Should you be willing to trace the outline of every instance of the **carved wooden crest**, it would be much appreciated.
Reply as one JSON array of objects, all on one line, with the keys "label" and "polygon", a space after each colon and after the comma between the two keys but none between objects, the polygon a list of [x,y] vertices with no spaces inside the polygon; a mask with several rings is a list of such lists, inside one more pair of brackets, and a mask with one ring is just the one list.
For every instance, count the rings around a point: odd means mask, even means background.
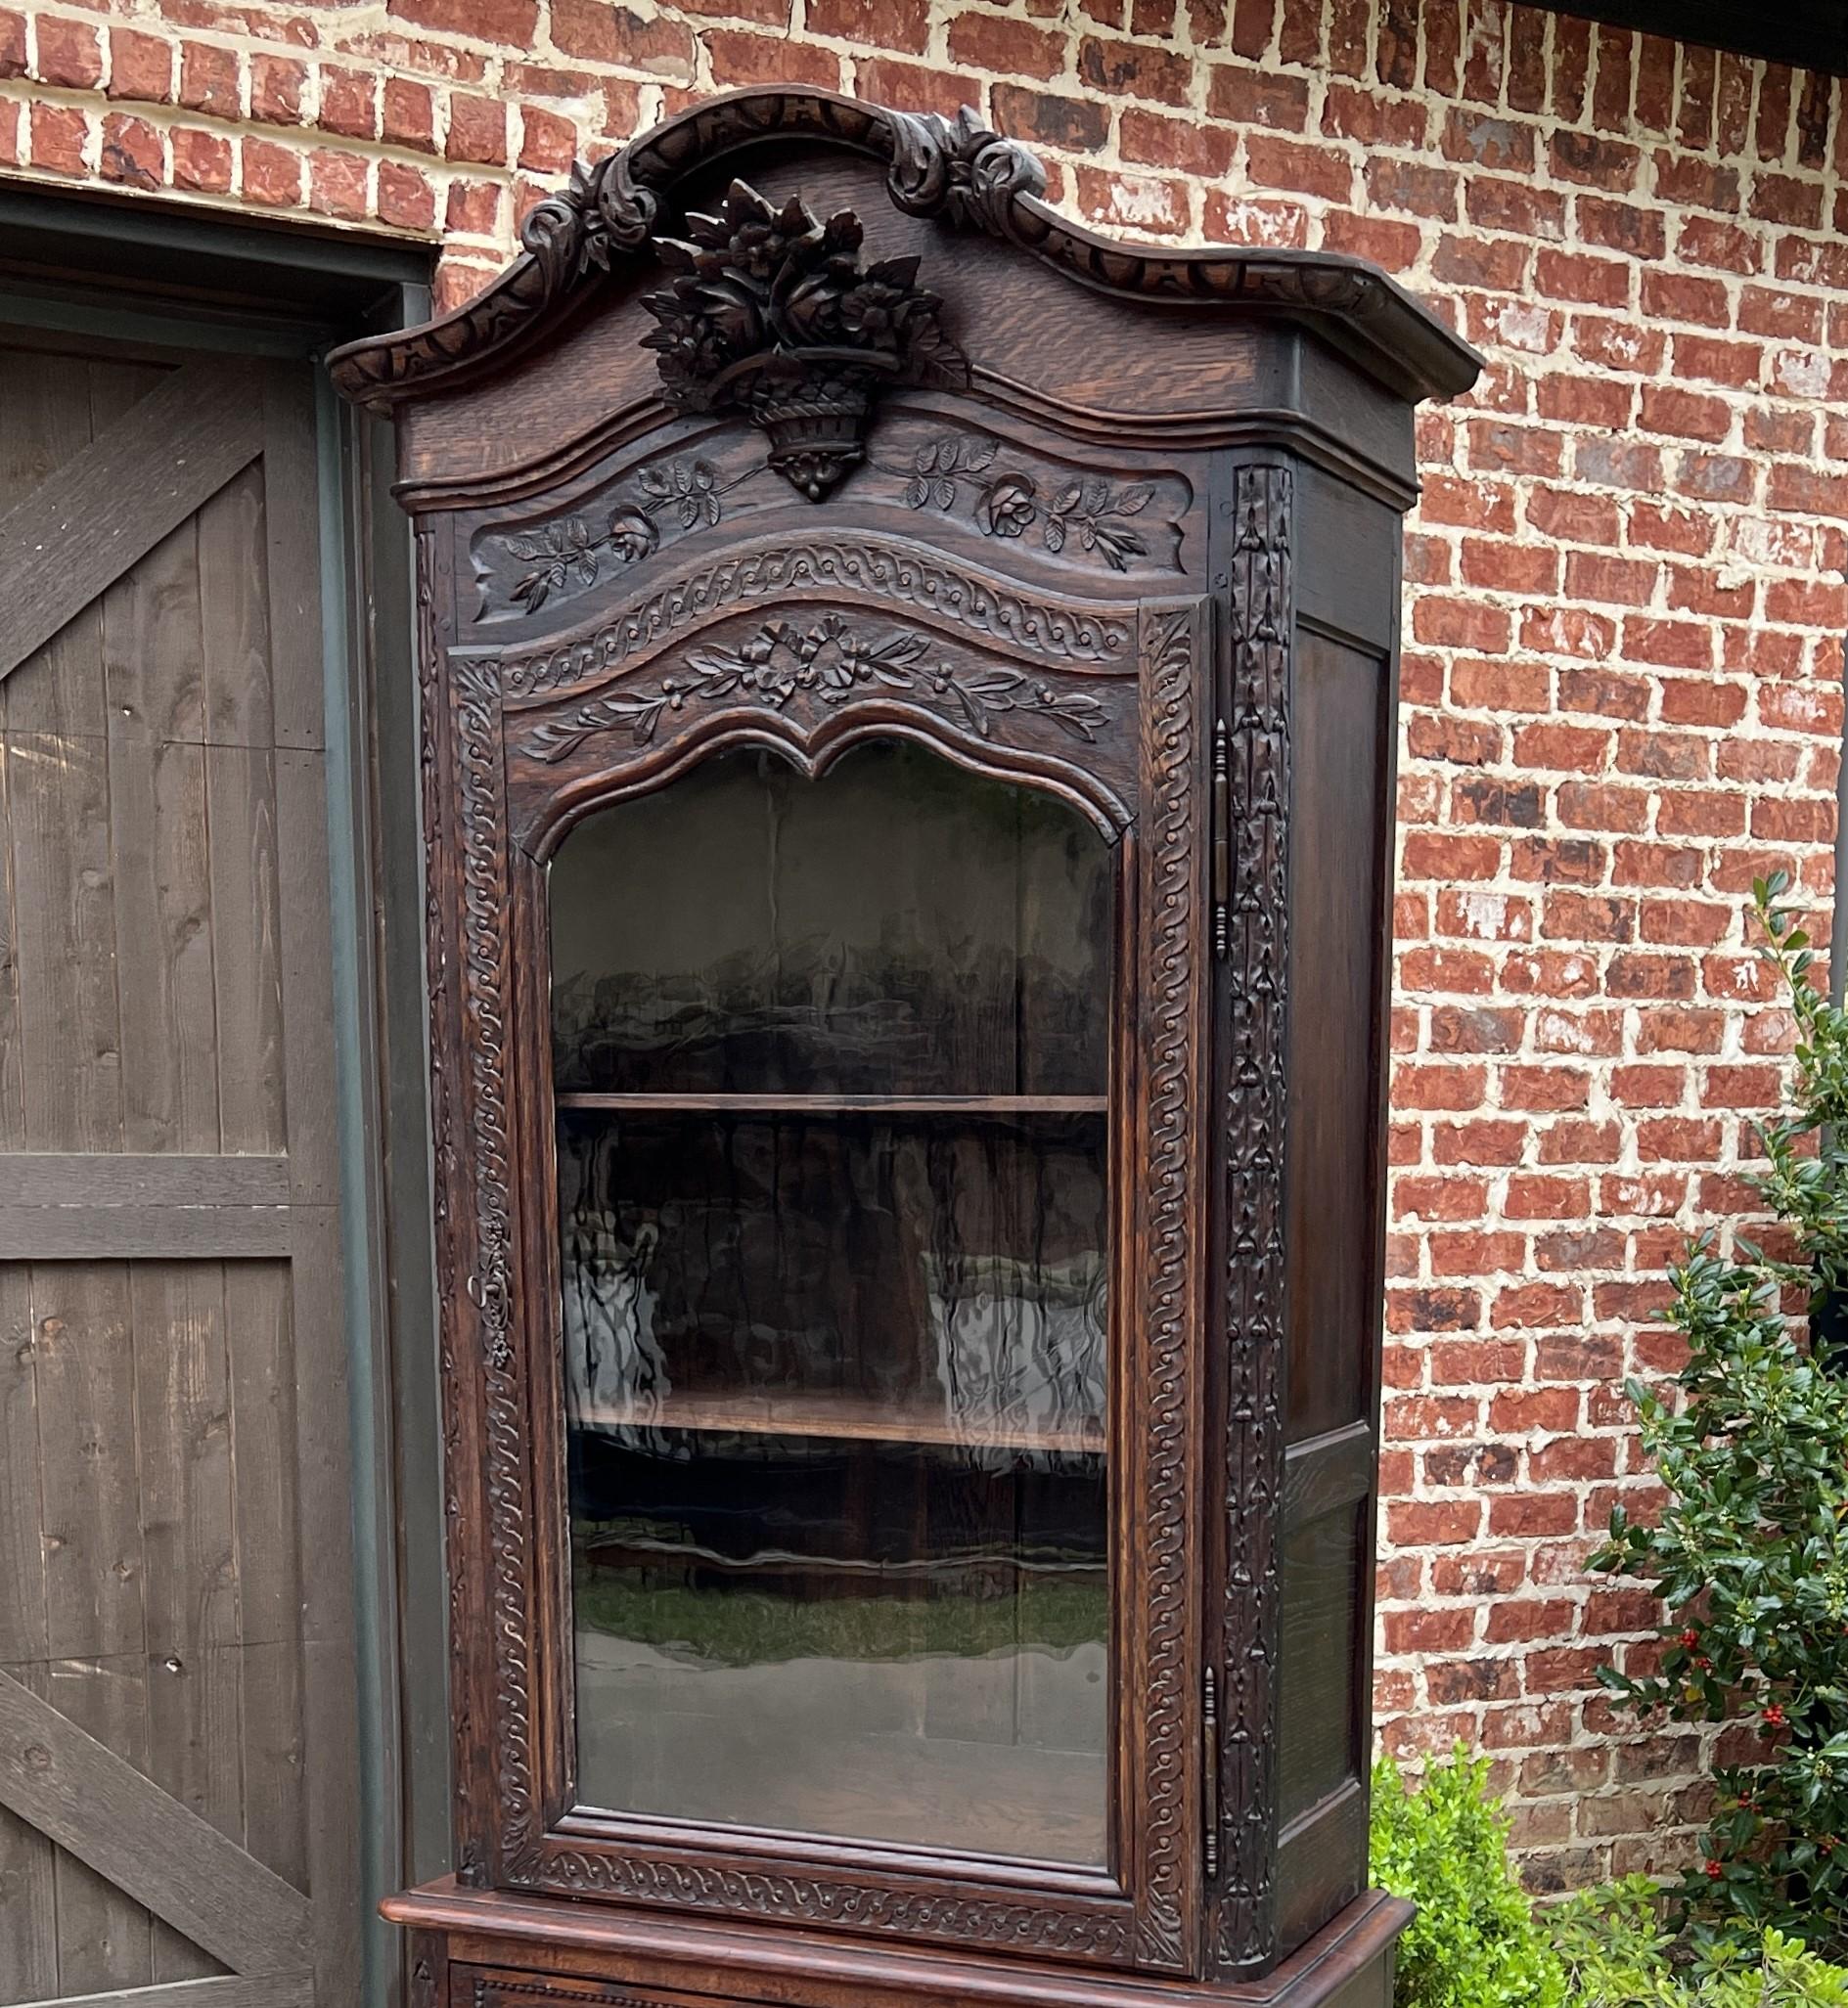
[{"label": "carved wooden crest", "polygon": [[860,265],[864,227],[850,209],[819,222],[798,196],[777,207],[747,184],[734,180],[718,215],[688,214],[689,241],[661,237],[654,242],[660,262],[679,273],[667,290],[643,296],[659,325],[644,341],[656,351],[667,398],[686,411],[743,410],[771,440],[770,465],[812,500],[822,500],[862,457],[864,433],[878,391],[893,383],[961,388],[969,380],[967,358],[940,331],[940,299],[917,285],[917,256]]}]

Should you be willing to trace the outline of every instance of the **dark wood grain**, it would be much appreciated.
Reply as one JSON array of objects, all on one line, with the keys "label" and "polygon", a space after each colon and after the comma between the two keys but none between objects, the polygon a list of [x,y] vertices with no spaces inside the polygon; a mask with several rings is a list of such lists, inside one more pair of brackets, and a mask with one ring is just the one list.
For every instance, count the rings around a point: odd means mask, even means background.
[{"label": "dark wood grain", "polygon": [[693,1923],[637,1910],[570,1910],[520,1895],[466,1892],[447,1879],[386,1902],[386,1916],[419,1932],[445,1934],[458,1999],[471,2008],[476,1976],[532,1984],[555,1977],[568,1986],[602,1986],[618,2001],[631,1993],[673,2001],[699,1996],[786,2003],[791,2008],[847,2008],[870,2001],[880,2007],[954,2008],[961,2002],[990,2008],[1330,2008],[1352,1986],[1369,2008],[1387,2008],[1392,1948],[1412,1914],[1411,1905],[1375,1893],[1349,1903],[1326,1931],[1260,1979],[1226,1986],[1142,1978],[999,1957],[973,1949],[877,1946],[745,1926]]},{"label": "dark wood grain", "polygon": [[[398,417],[403,497],[418,518],[435,1208],[445,1405],[458,1885],[388,1905],[429,1962],[418,2008],[714,1997],[840,2008],[847,2002],[1385,2005],[1403,1907],[1365,1894],[1364,1723],[1377,1382],[1383,968],[1399,517],[1412,493],[1411,404],[1472,375],[1471,355],[1379,274],[1301,254],[1108,248],[1045,208],[1032,161],[992,133],[794,91],[696,106],[533,212],[524,261],[447,322],[335,359],[343,390]],[[585,1135],[720,1135],[1093,1122],[1107,1118],[1110,1398],[1103,1420],[1058,1436],[1070,1453],[1108,1451],[1111,1599],[1108,1862],[1097,1868],[643,1813],[579,1802],[560,1179]],[[640,852],[582,850],[589,828],[746,754],[821,788],[861,748],[895,743],[1082,815],[1114,872],[1108,1093],[985,1094],[1046,1032],[945,1025],[938,1046],[977,1070],[908,1073],[882,1095],[796,1041],[769,1074],[732,1071],[721,1036],[657,1069],[648,1008],[584,1004],[555,1064],[553,996],[642,968],[672,1017],[733,994],[687,957],[554,959],[547,888],[606,859],[608,922],[671,934],[674,912]],[[840,223],[836,287],[889,258],[895,316],[931,297],[866,384],[866,343],[823,364],[762,299],[714,373],[695,325],[738,247],[693,213],[766,223],[794,198]],[[591,1423],[756,1443],[949,1444],[959,1427],[927,1403],[696,1380]],[[974,1474],[904,1511],[971,1539],[993,1505]],[[640,1572],[665,1552],[647,1526],[613,1526],[599,1552]],[[799,383],[819,431],[797,441],[785,406]],[[753,1561],[713,1548],[701,1567],[752,1581]]]},{"label": "dark wood grain", "polygon": [[676,185],[715,160],[760,145],[769,134],[796,141],[825,139],[890,164],[888,187],[893,204],[907,213],[978,230],[1096,288],[1131,300],[1217,303],[1236,311],[1314,316],[1340,345],[1408,398],[1460,392],[1473,380],[1480,360],[1455,334],[1367,262],[1339,255],[1219,245],[1181,250],[1130,245],[1092,234],[1043,202],[1044,173],[1024,150],[978,125],[892,112],[823,92],[756,91],[698,104],[608,158],[571,190],[541,204],[523,228],[526,255],[475,299],[428,329],[348,345],[332,359],[336,381],[344,394],[384,408],[406,397],[450,389],[531,351],[568,324],[581,295],[607,284],[609,271],[648,254],[674,211]]}]

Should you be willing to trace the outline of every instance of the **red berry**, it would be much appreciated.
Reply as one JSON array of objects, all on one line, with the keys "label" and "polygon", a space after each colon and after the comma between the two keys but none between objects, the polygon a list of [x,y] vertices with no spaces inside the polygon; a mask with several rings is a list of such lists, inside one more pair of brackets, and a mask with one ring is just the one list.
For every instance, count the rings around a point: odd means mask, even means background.
[{"label": "red berry", "polygon": [[1703,1656],[1699,1656],[1694,1659],[1693,1664],[1697,1670],[1710,1671],[1712,1666],[1710,1658]]},{"label": "red berry", "polygon": [[1784,1712],[1780,1705],[1772,1704],[1763,1711],[1763,1719],[1768,1725],[1774,1727],[1783,1726],[1787,1719]]},{"label": "red berry", "polygon": [[1690,1649],[1699,1642],[1699,1633],[1694,1629],[1690,1628],[1681,1631],[1678,1642],[1684,1647]]},{"label": "red berry", "polygon": [[1719,1880],[1723,1874],[1723,1866],[1717,1859],[1708,1859],[1704,1864],[1704,1873],[1711,1880]]}]

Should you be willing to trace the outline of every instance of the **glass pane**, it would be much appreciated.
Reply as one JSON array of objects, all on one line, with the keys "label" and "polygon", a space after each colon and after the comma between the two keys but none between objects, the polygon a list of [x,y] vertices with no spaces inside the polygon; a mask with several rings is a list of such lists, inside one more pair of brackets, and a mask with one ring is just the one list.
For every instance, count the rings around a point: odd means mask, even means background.
[{"label": "glass pane", "polygon": [[957,1094],[1102,1093],[1106,1073],[1107,849],[1093,827],[1054,798],[974,778],[917,747],[893,744],[852,755],[817,784],[767,754],[711,760],[662,791],[589,820],[571,835],[552,870],[556,1083],[561,1090]]},{"label": "glass pane", "polygon": [[717,760],[654,797],[603,812],[572,835],[553,870],[560,1197],[581,1802],[636,1812],[1073,1862],[1105,1861],[1109,1598],[1106,1521],[1108,851],[1061,806],[969,776],[910,748],[878,746],[810,783],[768,756]]}]

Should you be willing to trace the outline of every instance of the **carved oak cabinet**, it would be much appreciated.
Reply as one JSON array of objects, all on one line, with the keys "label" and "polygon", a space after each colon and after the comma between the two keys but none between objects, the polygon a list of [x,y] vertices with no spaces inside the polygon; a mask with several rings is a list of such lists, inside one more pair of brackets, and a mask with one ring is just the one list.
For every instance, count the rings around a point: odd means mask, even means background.
[{"label": "carved oak cabinet", "polygon": [[1472,382],[1473,352],[1374,268],[1335,255],[1115,245],[1059,219],[1032,157],[989,131],[806,92],[701,104],[600,164],[527,220],[524,257],[474,302],[429,327],[342,350],[336,382],[397,421],[402,499],[417,527],[455,1778],[455,1876],[386,1906],[409,1929],[416,2008],[744,2001],[802,2007],[1386,2002],[1403,1906],[1366,1889],[1366,1763],[1381,1253],[1382,1035],[1401,515],[1413,496],[1413,406]]}]

